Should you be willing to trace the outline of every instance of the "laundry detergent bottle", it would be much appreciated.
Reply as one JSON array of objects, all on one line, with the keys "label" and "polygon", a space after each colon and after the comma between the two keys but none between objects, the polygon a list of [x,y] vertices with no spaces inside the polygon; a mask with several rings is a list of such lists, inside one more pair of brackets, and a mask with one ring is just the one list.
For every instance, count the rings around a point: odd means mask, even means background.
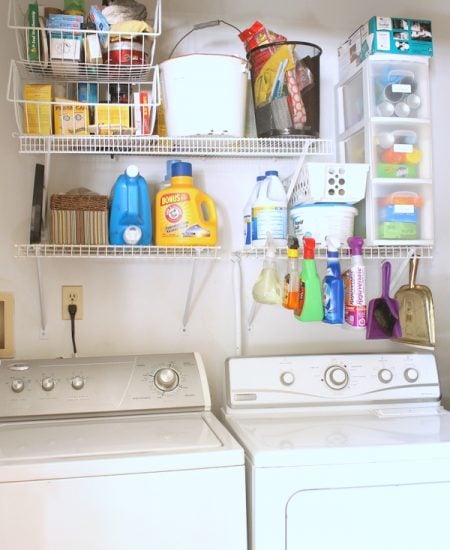
[{"label": "laundry detergent bottle", "polygon": [[151,208],[146,180],[140,175],[138,167],[134,165],[129,165],[126,170],[125,173],[119,176],[114,185],[112,190],[110,206],[109,227],[109,240],[112,245],[150,245],[152,240]]},{"label": "laundry detergent bottle", "polygon": [[192,167],[190,163],[180,161],[173,164],[171,169],[172,173],[170,186],[161,190],[156,194],[155,203],[155,245],[160,246],[215,246],[217,242],[217,219],[216,210],[213,200],[204,192],[194,187],[192,175]]}]

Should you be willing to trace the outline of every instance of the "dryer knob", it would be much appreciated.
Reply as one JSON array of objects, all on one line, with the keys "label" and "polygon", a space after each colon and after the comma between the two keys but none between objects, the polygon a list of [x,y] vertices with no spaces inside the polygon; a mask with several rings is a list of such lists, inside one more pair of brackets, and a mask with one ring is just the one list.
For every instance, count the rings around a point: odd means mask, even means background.
[{"label": "dryer knob", "polygon": [[393,374],[392,371],[386,368],[384,368],[379,371],[378,376],[379,380],[383,383],[387,383],[391,382],[393,378]]},{"label": "dryer knob", "polygon": [[11,384],[11,388],[13,392],[18,393],[22,392],[24,390],[25,384],[23,380],[21,379],[14,379]]},{"label": "dryer knob", "polygon": [[345,388],[349,380],[349,377],[347,371],[344,367],[337,365],[333,365],[328,368],[325,373],[325,382],[331,389],[338,390]]},{"label": "dryer knob", "polygon": [[76,376],[72,379],[71,384],[74,390],[80,390],[84,387],[85,383],[83,378],[80,376]]},{"label": "dryer knob", "polygon": [[55,383],[53,378],[51,377],[45,377],[42,381],[42,389],[45,391],[50,391],[54,389]]},{"label": "dryer knob", "polygon": [[404,373],[404,376],[407,382],[412,383],[416,382],[418,380],[419,376],[419,375],[418,371],[414,368],[407,368]]},{"label": "dryer knob", "polygon": [[295,374],[289,371],[286,371],[281,374],[280,379],[283,385],[289,386],[293,384],[295,380]]},{"label": "dryer knob", "polygon": [[179,377],[177,373],[174,369],[168,367],[166,368],[162,368],[157,371],[154,376],[154,381],[155,385],[159,390],[164,391],[172,391],[178,386],[179,382]]}]

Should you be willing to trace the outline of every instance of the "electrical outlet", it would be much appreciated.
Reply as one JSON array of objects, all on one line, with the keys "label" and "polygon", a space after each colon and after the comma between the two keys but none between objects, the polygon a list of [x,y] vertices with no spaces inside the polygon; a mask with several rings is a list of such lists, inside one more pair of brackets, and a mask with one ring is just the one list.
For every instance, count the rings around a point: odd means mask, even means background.
[{"label": "electrical outlet", "polygon": [[79,286],[62,286],[62,320],[71,320],[70,315],[67,307],[71,304],[77,305],[77,309],[75,317],[76,320],[80,320],[83,319],[83,288],[80,284]]}]

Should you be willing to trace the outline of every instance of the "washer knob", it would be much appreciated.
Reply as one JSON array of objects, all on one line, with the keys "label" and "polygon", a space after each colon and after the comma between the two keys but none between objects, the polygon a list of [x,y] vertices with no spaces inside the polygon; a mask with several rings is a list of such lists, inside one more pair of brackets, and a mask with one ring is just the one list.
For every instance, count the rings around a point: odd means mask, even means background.
[{"label": "washer knob", "polygon": [[347,384],[349,380],[348,374],[345,368],[341,366],[335,365],[328,368],[325,373],[325,381],[328,386],[332,389],[338,390],[344,388]]},{"label": "washer knob", "polygon": [[11,384],[11,388],[13,392],[18,393],[22,392],[24,390],[25,384],[23,380],[21,379],[14,379]]},{"label": "washer knob", "polygon": [[393,377],[393,372],[388,369],[384,368],[379,371],[378,376],[380,382],[384,383],[388,383],[392,381]]},{"label": "washer knob", "polygon": [[154,376],[154,381],[155,385],[159,390],[164,391],[172,391],[178,386],[179,382],[179,378],[178,373],[173,369],[169,367],[165,368],[162,368],[157,371]]},{"label": "washer knob", "polygon": [[54,389],[55,385],[54,379],[51,377],[44,377],[42,381],[42,389],[45,391],[50,391]]},{"label": "washer knob", "polygon": [[283,385],[289,386],[293,384],[295,380],[295,376],[292,372],[288,371],[286,371],[281,374],[280,379]]},{"label": "washer knob", "polygon": [[85,383],[84,379],[80,376],[75,376],[72,380],[71,382],[72,388],[76,390],[80,390],[84,387]]},{"label": "washer knob", "polygon": [[419,375],[418,371],[414,368],[407,368],[404,373],[404,376],[407,382],[412,383],[416,382],[418,380],[419,376]]}]

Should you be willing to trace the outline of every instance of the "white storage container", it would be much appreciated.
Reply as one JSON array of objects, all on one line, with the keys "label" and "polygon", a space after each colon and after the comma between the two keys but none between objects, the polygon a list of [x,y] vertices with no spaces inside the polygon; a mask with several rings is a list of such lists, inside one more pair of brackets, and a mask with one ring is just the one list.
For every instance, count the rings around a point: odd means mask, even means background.
[{"label": "white storage container", "polygon": [[248,80],[248,61],[236,56],[213,54],[191,54],[170,59],[160,64],[163,103],[167,132],[171,136],[222,135],[237,137],[244,136],[245,126]]},{"label": "white storage container", "polygon": [[306,233],[310,233],[315,240],[317,245],[326,245],[326,237],[333,235],[337,237],[342,245],[346,245],[347,238],[353,236],[354,226],[354,219],[358,212],[356,208],[349,205],[325,203],[307,204],[293,206],[290,211],[290,219],[293,232],[300,242]]}]

